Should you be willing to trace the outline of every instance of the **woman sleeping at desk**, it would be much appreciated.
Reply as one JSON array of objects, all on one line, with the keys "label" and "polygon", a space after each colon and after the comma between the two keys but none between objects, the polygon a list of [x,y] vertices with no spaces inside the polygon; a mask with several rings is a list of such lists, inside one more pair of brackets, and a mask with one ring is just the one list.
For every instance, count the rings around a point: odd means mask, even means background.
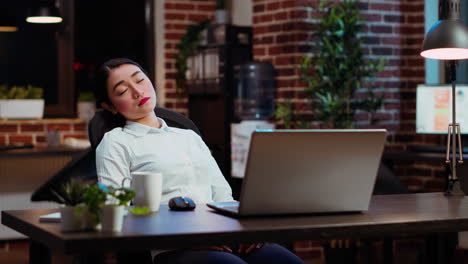
[{"label": "woman sleeping at desk", "polygon": [[[125,126],[116,128],[106,133],[96,150],[96,162],[98,178],[102,184],[119,186],[125,177],[131,177],[131,173],[148,171],[161,172],[163,176],[162,200],[165,204],[172,198],[178,196],[190,197],[198,203],[229,201],[233,200],[231,189],[218,167],[208,148],[200,137],[194,131],[171,127],[167,126],[164,120],[156,116],[154,109],[156,105],[156,95],[154,87],[142,68],[134,61],[123,58],[106,61],[98,71],[97,84],[95,92],[97,103],[104,109],[125,120]],[[241,245],[234,252],[231,247],[224,245],[219,245],[207,247],[153,252],[155,263],[221,263],[225,264],[256,263],[304,263],[299,258],[280,245],[269,243],[263,244]]]}]

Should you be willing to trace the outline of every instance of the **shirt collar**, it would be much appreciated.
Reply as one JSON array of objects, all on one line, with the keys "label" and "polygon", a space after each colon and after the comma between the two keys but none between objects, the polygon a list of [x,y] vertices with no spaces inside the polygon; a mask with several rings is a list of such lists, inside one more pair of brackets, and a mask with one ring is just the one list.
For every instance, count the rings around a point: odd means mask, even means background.
[{"label": "shirt collar", "polygon": [[132,134],[138,137],[143,136],[149,133],[159,133],[170,132],[171,130],[170,128],[162,118],[157,117],[160,123],[161,123],[161,127],[160,128],[156,128],[152,127],[139,123],[131,121],[126,120],[126,124],[123,129],[125,133],[126,132]]}]

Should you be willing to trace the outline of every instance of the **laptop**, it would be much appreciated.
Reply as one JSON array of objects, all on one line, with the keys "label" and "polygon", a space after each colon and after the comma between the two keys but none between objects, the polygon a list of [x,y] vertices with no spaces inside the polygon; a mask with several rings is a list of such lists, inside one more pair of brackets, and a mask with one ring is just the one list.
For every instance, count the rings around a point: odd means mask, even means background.
[{"label": "laptop", "polygon": [[322,213],[359,212],[368,210],[386,138],[386,129],[359,129],[321,130],[266,130],[253,132],[239,202],[207,203],[208,207],[224,213],[239,216]]}]

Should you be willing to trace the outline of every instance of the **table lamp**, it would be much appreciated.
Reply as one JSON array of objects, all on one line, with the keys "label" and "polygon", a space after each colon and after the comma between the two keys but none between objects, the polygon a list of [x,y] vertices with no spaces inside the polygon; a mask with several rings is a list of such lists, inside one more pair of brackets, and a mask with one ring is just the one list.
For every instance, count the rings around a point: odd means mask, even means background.
[{"label": "table lamp", "polygon": [[456,121],[456,102],[455,98],[456,74],[457,60],[468,59],[468,29],[460,20],[460,0],[439,0],[439,21],[435,23],[425,36],[422,49],[420,55],[426,58],[446,61],[449,68],[449,73],[452,86],[452,122],[448,126],[448,133],[446,159],[446,163],[450,165],[450,173],[448,176],[448,180],[446,194],[450,195],[454,189],[455,184],[459,184],[456,173],[457,159],[456,154],[458,145],[459,151],[459,156],[458,163],[463,163],[463,155],[461,145],[460,126]]}]

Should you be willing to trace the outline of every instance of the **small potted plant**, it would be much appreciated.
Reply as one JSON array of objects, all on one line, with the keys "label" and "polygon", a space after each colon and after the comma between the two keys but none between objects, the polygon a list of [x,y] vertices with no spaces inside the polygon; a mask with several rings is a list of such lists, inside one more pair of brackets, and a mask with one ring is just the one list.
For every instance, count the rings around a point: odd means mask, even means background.
[{"label": "small potted plant", "polygon": [[72,179],[60,187],[57,191],[53,190],[52,191],[56,198],[59,203],[64,205],[60,207],[61,221],[61,230],[65,232],[77,231],[84,230],[86,223],[86,208],[83,202],[83,195],[86,189],[86,185],[79,181],[80,180]]},{"label": "small potted plant", "polygon": [[9,90],[7,85],[0,85],[0,118],[23,119],[39,119],[43,117],[44,109],[43,89],[39,87],[35,87],[31,85],[23,86],[12,86]]},{"label": "small potted plant", "polygon": [[78,118],[88,121],[92,118],[96,110],[95,107],[95,99],[93,93],[88,91],[83,91],[85,92],[80,92],[80,94],[78,98],[77,109],[78,114]]},{"label": "small potted plant", "polygon": [[124,187],[116,188],[98,183],[87,188],[84,194],[84,199],[85,203],[88,207],[88,212],[95,221],[101,223],[101,230],[104,231],[119,232],[122,228],[125,208],[135,196],[135,192],[133,189]]}]

